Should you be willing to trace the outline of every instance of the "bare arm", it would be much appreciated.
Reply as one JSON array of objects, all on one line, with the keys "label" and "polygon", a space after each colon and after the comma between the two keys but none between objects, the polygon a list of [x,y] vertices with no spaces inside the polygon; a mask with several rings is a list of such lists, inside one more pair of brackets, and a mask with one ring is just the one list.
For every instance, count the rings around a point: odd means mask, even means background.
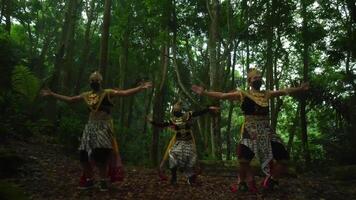
[{"label": "bare arm", "polygon": [[118,96],[130,96],[142,91],[151,87],[152,85],[152,83],[150,82],[146,82],[134,88],[123,90],[114,90],[111,94],[113,97]]},{"label": "bare arm", "polygon": [[67,96],[55,93],[48,89],[45,89],[41,90],[41,95],[44,96],[51,96],[59,100],[60,100],[71,103],[77,102],[83,99],[84,98],[80,95],[74,96]]},{"label": "bare arm", "polygon": [[209,111],[215,113],[219,112],[219,109],[221,108],[213,106],[210,106],[205,109],[197,111],[192,112],[192,117],[197,117],[205,114],[209,112]]},{"label": "bare arm", "polygon": [[149,121],[151,124],[157,127],[162,128],[166,128],[172,125],[171,123],[167,122],[166,121],[161,123],[153,121]]},{"label": "bare arm", "polygon": [[309,88],[309,84],[307,83],[302,83],[300,87],[290,88],[283,89],[275,91],[269,91],[269,93],[268,93],[270,98],[272,98],[282,96],[293,94],[301,92],[304,92],[308,90]]},{"label": "bare arm", "polygon": [[225,93],[221,92],[211,91],[204,91],[206,90],[202,87],[195,85],[193,85],[192,88],[193,92],[194,92],[200,95],[204,95],[210,97],[218,99],[223,99],[236,100],[240,100],[242,96],[241,92],[237,91]]},{"label": "bare arm", "polygon": [[152,117],[148,116],[146,116],[146,121],[147,121],[154,126],[161,128],[166,128],[172,125],[173,124],[169,121],[167,121],[161,122],[163,123],[153,121]]}]

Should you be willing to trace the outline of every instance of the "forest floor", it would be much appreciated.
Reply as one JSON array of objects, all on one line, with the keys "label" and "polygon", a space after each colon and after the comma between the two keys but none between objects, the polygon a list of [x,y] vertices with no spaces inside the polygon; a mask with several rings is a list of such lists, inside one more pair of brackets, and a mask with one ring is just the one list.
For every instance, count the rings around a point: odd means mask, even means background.
[{"label": "forest floor", "polygon": [[[81,171],[79,161],[73,157],[67,156],[63,153],[63,148],[59,145],[44,139],[37,139],[30,141],[16,141],[8,142],[1,147],[4,148],[10,148],[24,159],[24,163],[15,175],[1,180],[14,185],[24,192],[27,199],[43,200],[70,199],[137,199],[177,199],[181,200],[188,199],[243,199],[247,200],[254,199],[282,200],[293,199],[297,200],[312,199],[338,199],[347,200],[356,199],[356,180],[334,180],[327,176],[309,175],[300,175],[296,177],[282,179],[279,184],[283,186],[279,191],[265,192],[259,192],[258,194],[242,193],[232,193],[229,189],[230,185],[237,180],[232,176],[222,176],[202,173],[199,177],[199,184],[195,186],[189,186],[183,176],[179,176],[178,186],[172,186],[167,182],[159,182],[156,170],[139,167],[126,167],[126,172],[124,181],[110,186],[109,192],[101,192],[96,188],[84,191],[78,190],[77,186]],[[260,176],[257,180],[258,184],[262,179]]]}]

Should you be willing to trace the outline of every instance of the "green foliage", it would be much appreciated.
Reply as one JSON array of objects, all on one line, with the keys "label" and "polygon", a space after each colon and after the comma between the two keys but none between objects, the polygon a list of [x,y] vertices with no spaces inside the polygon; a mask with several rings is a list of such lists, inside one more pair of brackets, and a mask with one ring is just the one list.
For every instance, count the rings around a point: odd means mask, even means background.
[{"label": "green foliage", "polygon": [[14,91],[19,93],[23,95],[24,98],[30,103],[32,103],[38,95],[40,87],[40,82],[38,78],[26,67],[21,65],[17,65],[14,69],[12,73],[12,87]]},{"label": "green foliage", "polygon": [[0,199],[5,200],[26,200],[28,199],[25,194],[24,192],[19,186],[9,182],[2,180],[0,182]]},{"label": "green foliage", "polygon": [[59,127],[57,131],[55,131],[59,134],[57,136],[59,143],[64,145],[66,153],[67,152],[74,152],[78,149],[79,145],[79,140],[82,134],[84,128],[85,122],[77,115],[71,110],[69,110],[69,108],[64,106],[63,109],[65,116],[58,119],[58,125]]},{"label": "green foliage", "polygon": [[21,47],[15,42],[13,38],[11,38],[0,26],[0,67],[0,77],[1,75],[0,82],[0,94],[9,89],[11,85],[11,74],[14,67],[20,60],[22,56],[22,54]]}]

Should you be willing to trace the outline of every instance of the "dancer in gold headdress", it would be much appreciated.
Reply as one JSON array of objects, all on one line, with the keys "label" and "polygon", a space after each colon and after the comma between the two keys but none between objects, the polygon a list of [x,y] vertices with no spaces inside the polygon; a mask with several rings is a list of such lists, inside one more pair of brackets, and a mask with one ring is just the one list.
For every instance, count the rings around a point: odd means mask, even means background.
[{"label": "dancer in gold headdress", "polygon": [[277,97],[305,91],[309,88],[308,84],[303,83],[300,87],[273,91],[261,91],[262,79],[261,73],[256,69],[251,69],[248,73],[248,82],[250,89],[246,91],[240,90],[228,93],[217,92],[211,91],[207,91],[202,87],[194,85],[191,89],[197,94],[219,99],[227,99],[241,102],[241,108],[244,113],[245,120],[241,132],[241,139],[237,148],[237,154],[240,166],[238,180],[238,184],[232,187],[232,191],[248,191],[255,193],[257,190],[252,172],[250,166],[250,162],[256,154],[261,164],[262,171],[267,175],[262,184],[263,188],[270,189],[278,184],[278,178],[286,171],[286,162],[289,158],[289,155],[284,146],[282,141],[270,126],[269,117],[269,99]]},{"label": "dancer in gold headdress", "polygon": [[177,181],[177,170],[178,168],[182,169],[187,177],[188,184],[193,184],[196,179],[196,175],[193,170],[194,164],[195,166],[197,156],[196,149],[195,141],[192,129],[192,118],[200,116],[210,111],[216,112],[219,108],[211,106],[203,110],[199,111],[195,111],[183,112],[181,102],[177,102],[172,109],[172,116],[170,120],[163,123],[158,123],[151,120],[150,119],[150,123],[161,128],[170,127],[175,131],[175,133],[169,144],[167,149],[164,155],[160,168],[162,168],[163,162],[169,158],[169,165],[171,172],[171,184],[175,185]]},{"label": "dancer in gold headdress", "polygon": [[85,127],[81,138],[79,150],[80,152],[80,159],[83,170],[79,185],[79,189],[86,189],[90,188],[94,185],[92,164],[91,164],[90,160],[94,160],[99,170],[99,175],[101,179],[99,185],[101,191],[105,191],[108,189],[107,182],[108,173],[112,182],[116,181],[122,177],[122,169],[121,160],[119,155],[117,142],[113,133],[113,123],[111,114],[111,110],[113,106],[112,99],[113,97],[122,96],[130,96],[149,88],[152,86],[151,82],[146,82],[134,88],[125,90],[107,89],[102,89],[102,84],[103,78],[99,72],[95,71],[89,76],[91,91],[85,92],[76,96],[66,96],[55,93],[48,89],[41,90],[43,96],[50,96],[63,101],[70,102],[77,102],[84,100],[90,109],[89,120]]}]

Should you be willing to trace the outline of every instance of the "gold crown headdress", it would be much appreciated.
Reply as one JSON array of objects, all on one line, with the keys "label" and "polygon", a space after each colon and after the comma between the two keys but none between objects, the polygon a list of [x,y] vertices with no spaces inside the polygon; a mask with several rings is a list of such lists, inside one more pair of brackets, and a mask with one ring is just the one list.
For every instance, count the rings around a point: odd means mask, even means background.
[{"label": "gold crown headdress", "polygon": [[179,101],[177,102],[173,105],[172,112],[177,111],[181,111],[182,109],[182,103],[183,102]]},{"label": "gold crown headdress", "polygon": [[249,79],[255,76],[260,75],[261,75],[261,72],[255,68],[250,68],[248,72],[247,77]]},{"label": "gold crown headdress", "polygon": [[95,71],[90,75],[89,80],[97,80],[101,82],[103,79],[102,75],[99,73],[101,72]]}]

